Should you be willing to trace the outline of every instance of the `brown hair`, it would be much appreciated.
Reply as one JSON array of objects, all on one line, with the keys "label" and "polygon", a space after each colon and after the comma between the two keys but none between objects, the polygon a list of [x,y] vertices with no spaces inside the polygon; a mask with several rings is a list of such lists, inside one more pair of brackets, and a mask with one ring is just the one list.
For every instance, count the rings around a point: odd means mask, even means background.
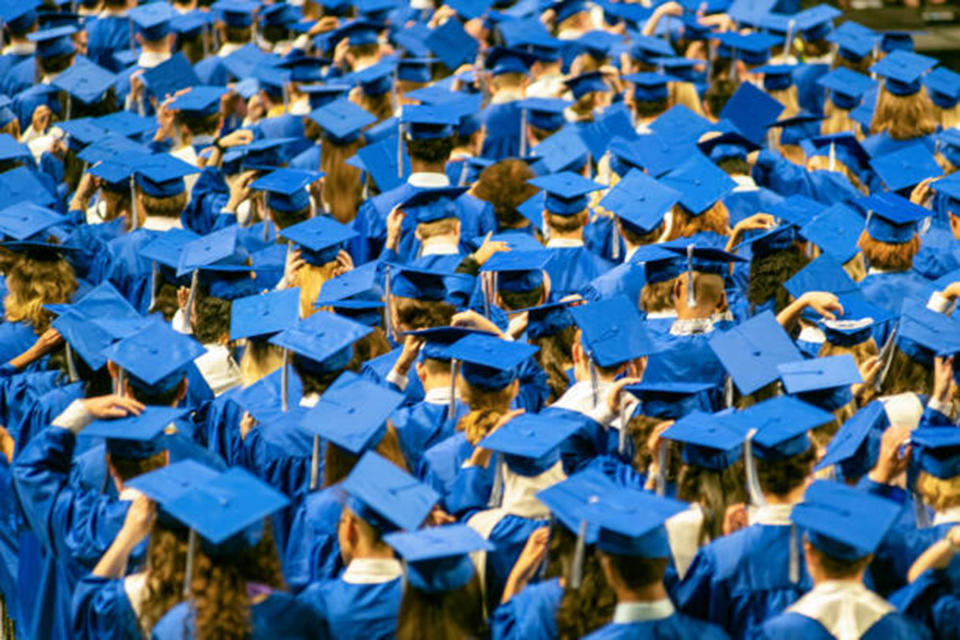
[{"label": "brown hair", "polygon": [[867,276],[867,270],[865,260],[863,254],[858,251],[855,255],[842,265],[844,270],[850,278],[856,282],[862,281]]},{"label": "brown hair", "polygon": [[310,316],[318,310],[314,308],[314,303],[318,298],[324,284],[334,278],[334,272],[338,263],[334,260],[319,266],[308,263],[303,265],[294,275],[292,286],[300,288],[300,317],[305,318]]},{"label": "brown hair", "polygon": [[914,360],[895,345],[888,372],[881,386],[880,395],[893,395],[910,392],[920,394],[932,394],[934,373],[932,368]]},{"label": "brown hair", "polygon": [[833,68],[846,68],[864,75],[869,75],[869,68],[874,64],[874,59],[872,55],[865,56],[856,62],[850,60],[840,55],[835,55],[833,58]]},{"label": "brown hair", "polygon": [[557,574],[563,576],[565,584],[562,597],[555,615],[558,638],[565,640],[574,640],[585,636],[608,622],[612,617],[616,604],[616,595],[606,581],[599,560],[599,555],[593,546],[585,547],[580,588],[571,587],[572,569],[576,544],[576,535],[561,525],[555,525],[551,529],[548,551],[548,573],[559,567]]},{"label": "brown hair", "polygon": [[142,213],[148,216],[172,218],[179,218],[187,204],[187,195],[186,191],[174,196],[160,197],[154,197],[146,194],[138,186],[136,192],[141,198],[144,210]]},{"label": "brown hair", "polygon": [[20,259],[13,263],[6,275],[7,295],[4,301],[5,313],[5,320],[9,322],[23,322],[31,325],[37,335],[42,334],[50,325],[52,315],[43,305],[55,303],[69,303],[78,285],[73,268],[64,258],[50,260],[40,259],[25,253]]},{"label": "brown hair", "polygon": [[910,96],[897,96],[892,94],[884,87],[880,91],[870,128],[870,134],[885,132],[894,140],[908,140],[925,136],[935,132],[938,124],[933,111],[932,104],[927,95],[922,90]]},{"label": "brown hair", "polygon": [[568,216],[563,216],[544,211],[544,218],[549,228],[557,233],[563,234],[576,232],[587,224],[588,218],[587,212],[583,211],[574,215]]},{"label": "brown hair", "polygon": [[872,558],[872,554],[854,561],[837,559],[823,552],[810,544],[807,549],[827,578],[833,580],[840,580],[853,578],[865,570]]},{"label": "brown hair", "polygon": [[417,225],[417,232],[421,241],[439,236],[449,235],[457,231],[459,220],[454,214],[453,216],[429,222],[422,222]]},{"label": "brown hair", "polygon": [[483,596],[479,578],[475,572],[470,581],[462,587],[439,593],[430,593],[422,591],[407,583],[401,600],[396,635],[397,640],[457,640],[483,637],[485,633],[485,623],[483,615]]},{"label": "brown hair", "polygon": [[571,112],[575,115],[577,121],[592,121],[594,110],[598,107],[600,102],[599,97],[599,92],[589,92],[580,96],[570,108]]},{"label": "brown hair", "polygon": [[640,302],[641,307],[646,313],[651,313],[669,310],[673,309],[673,291],[676,278],[672,278],[666,281],[655,283],[646,283],[641,291]]},{"label": "brown hair", "polygon": [[396,315],[398,326],[406,330],[410,330],[445,326],[449,325],[457,309],[451,304],[443,301],[432,301],[396,296],[392,296],[392,305]]},{"label": "brown hair", "polygon": [[514,384],[499,390],[485,390],[468,383],[461,376],[458,380],[458,389],[463,400],[470,408],[470,412],[460,418],[455,430],[464,432],[468,441],[475,445],[486,436],[504,414],[508,412],[514,396]]},{"label": "brown hair", "polygon": [[926,503],[939,512],[960,505],[960,476],[948,478],[939,478],[925,471],[921,471],[916,481],[916,489]]},{"label": "brown hair", "polygon": [[576,326],[570,326],[553,335],[547,335],[528,339],[529,344],[540,348],[534,357],[547,375],[550,392],[547,403],[551,404],[565,392],[569,385],[567,370],[572,364],[572,352],[577,336],[577,330]]},{"label": "brown hair", "polygon": [[492,204],[500,228],[512,228],[523,227],[526,220],[516,209],[540,190],[528,182],[535,175],[526,162],[518,159],[506,159],[489,166],[483,170],[472,190],[474,196]]},{"label": "brown hair", "polygon": [[354,155],[365,143],[362,136],[351,142],[339,145],[323,135],[321,145],[321,168],[325,174],[323,185],[323,198],[326,202],[330,212],[337,221],[344,224],[352,221],[355,217],[362,199],[363,185],[361,179],[362,171],[346,163],[346,159]]},{"label": "brown hair", "polygon": [[913,259],[920,247],[920,238],[916,232],[908,242],[896,244],[882,242],[871,237],[866,229],[861,234],[858,244],[866,260],[871,267],[888,271],[902,272],[910,270],[913,265]]},{"label": "brown hair", "polygon": [[628,556],[610,553],[599,552],[609,559],[609,564],[630,590],[638,590],[661,581],[668,565],[668,558],[649,558],[633,556]]},{"label": "brown hair", "polygon": [[369,334],[358,340],[354,344],[354,356],[347,368],[348,370],[359,371],[363,363],[390,352],[391,348],[390,344],[383,329],[379,326],[373,327],[373,331]]},{"label": "brown hair", "polygon": [[283,349],[264,340],[257,340],[251,339],[246,341],[243,356],[239,364],[244,387],[249,386],[280,368],[283,360]]},{"label": "brown hair", "polygon": [[866,340],[852,346],[845,346],[834,344],[828,341],[824,341],[818,353],[817,357],[824,357],[849,354],[852,355],[858,366],[863,364],[867,360],[872,357],[877,356],[879,352],[878,347],[872,335]]},{"label": "brown hair", "polygon": [[129,458],[117,456],[107,452],[106,456],[109,463],[122,481],[127,481],[149,472],[167,466],[167,457],[165,450],[146,458]]},{"label": "brown hair", "polygon": [[742,461],[738,461],[732,465],[720,471],[692,465],[683,465],[678,476],[677,499],[687,502],[695,502],[701,506],[704,518],[701,530],[701,543],[703,544],[723,536],[723,522],[727,507],[734,504],[745,502],[747,498]]},{"label": "brown hair", "polygon": [[756,466],[758,481],[763,492],[779,496],[783,496],[803,485],[810,473],[816,457],[816,449],[811,446],[804,452],[784,459],[772,460],[756,459]]},{"label": "brown hair", "polygon": [[708,209],[699,215],[694,215],[681,205],[677,203],[672,209],[672,223],[668,240],[673,240],[685,237],[690,237],[701,232],[710,231],[727,237],[731,232],[729,224],[730,220],[729,212],[723,202],[719,200]]},{"label": "brown hair", "polygon": [[195,640],[244,640],[250,637],[253,630],[250,612],[251,602],[247,592],[247,582],[255,582],[277,589],[282,589],[284,585],[270,520],[266,518],[262,537],[256,545],[234,554],[213,560],[204,551],[201,545],[197,545],[194,563],[194,572],[191,587],[192,608],[195,614]]},{"label": "brown hair", "polygon": [[685,106],[698,115],[704,116],[703,108],[699,96],[693,83],[687,82],[670,82],[668,85],[668,105],[673,106],[679,104]]},{"label": "brown hair", "polygon": [[[360,455],[356,455],[328,440],[324,456],[324,486],[332,486],[345,479],[350,473],[359,460]],[[399,442],[399,437],[393,424],[388,419],[383,437],[373,450],[401,469],[410,472]]]},{"label": "brown hair", "polygon": [[626,226],[617,222],[621,234],[627,242],[635,246],[646,245],[655,243],[658,238],[662,235],[664,228],[664,223],[659,224],[656,228],[646,233],[640,233],[630,229]]},{"label": "brown hair", "polygon": [[184,599],[183,590],[186,568],[186,558],[188,551],[186,531],[183,527],[167,528],[161,519],[157,519],[151,530],[147,550],[144,589],[142,596],[139,623],[145,638],[149,635],[153,628],[166,612]]},{"label": "brown hair", "polygon": [[781,311],[790,302],[790,294],[782,284],[805,267],[810,261],[800,245],[795,243],[786,249],[770,254],[758,256],[755,254],[750,264],[750,269],[747,299],[753,305],[761,305],[773,297],[775,314]]}]

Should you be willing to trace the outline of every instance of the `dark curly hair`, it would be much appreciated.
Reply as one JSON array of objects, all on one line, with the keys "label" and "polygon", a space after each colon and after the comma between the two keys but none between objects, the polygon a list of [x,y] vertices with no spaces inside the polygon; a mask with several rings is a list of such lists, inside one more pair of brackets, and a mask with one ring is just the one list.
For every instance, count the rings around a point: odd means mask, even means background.
[{"label": "dark curly hair", "polygon": [[775,312],[781,311],[790,301],[790,294],[782,284],[810,263],[810,259],[799,244],[794,244],[785,250],[754,258],[751,262],[747,299],[753,305],[761,305],[773,297]]},{"label": "dark curly hair", "polygon": [[598,554],[593,546],[586,547],[583,562],[582,577],[580,587],[576,590],[571,585],[571,575],[576,544],[575,534],[559,524],[552,527],[548,549],[548,558],[547,573],[553,576],[563,576],[565,584],[563,595],[555,616],[559,638],[565,640],[574,640],[585,636],[608,622],[612,617],[616,602],[616,595],[607,583],[600,565]]},{"label": "dark curly hair", "polygon": [[453,149],[453,137],[445,137],[447,138],[429,139],[411,139],[407,140],[407,147],[411,160],[416,160],[427,163],[434,164],[444,163],[448,160]]},{"label": "dark curly hair", "polygon": [[499,228],[517,228],[525,226],[526,220],[517,210],[518,206],[536,194],[540,190],[527,182],[536,176],[525,161],[517,159],[506,159],[490,166],[483,170],[472,190],[474,196],[493,205]]},{"label": "dark curly hair", "polygon": [[781,496],[786,495],[804,484],[811,472],[816,456],[816,449],[812,445],[804,452],[784,459],[770,460],[756,459],[756,467],[758,479],[761,489],[765,493]]}]

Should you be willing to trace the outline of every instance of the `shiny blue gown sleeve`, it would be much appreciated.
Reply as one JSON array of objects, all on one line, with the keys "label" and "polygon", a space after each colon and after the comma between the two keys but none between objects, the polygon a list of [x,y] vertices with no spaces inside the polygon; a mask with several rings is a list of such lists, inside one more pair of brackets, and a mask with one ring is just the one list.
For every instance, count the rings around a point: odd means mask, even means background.
[{"label": "shiny blue gown sleeve", "polygon": [[109,579],[89,574],[81,579],[74,591],[72,603],[72,624],[73,632],[77,638],[96,640],[136,640],[142,637],[138,621],[125,590],[123,579]]}]

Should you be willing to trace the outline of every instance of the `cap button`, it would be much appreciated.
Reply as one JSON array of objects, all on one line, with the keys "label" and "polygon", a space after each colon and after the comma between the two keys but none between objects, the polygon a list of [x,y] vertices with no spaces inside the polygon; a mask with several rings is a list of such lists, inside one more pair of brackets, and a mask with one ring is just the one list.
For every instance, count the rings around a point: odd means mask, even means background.
[{"label": "cap button", "polygon": [[349,409],[348,407],[347,413],[352,415],[356,413],[356,408],[354,407],[350,407]]},{"label": "cap button", "polygon": [[694,179],[694,184],[698,186],[702,185],[702,180],[698,179]]}]

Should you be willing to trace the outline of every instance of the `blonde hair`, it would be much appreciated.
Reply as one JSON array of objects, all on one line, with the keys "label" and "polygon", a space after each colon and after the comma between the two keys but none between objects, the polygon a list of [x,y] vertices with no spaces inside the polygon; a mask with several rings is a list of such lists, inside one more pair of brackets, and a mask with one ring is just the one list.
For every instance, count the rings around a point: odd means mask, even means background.
[{"label": "blonde hair", "polygon": [[5,311],[5,319],[9,322],[23,322],[31,325],[35,333],[39,335],[49,328],[52,317],[51,312],[45,309],[44,305],[58,303],[69,303],[78,285],[73,267],[64,259],[44,260],[25,255],[13,264],[6,276],[8,293],[4,301]]},{"label": "blonde hair", "polygon": [[867,271],[865,259],[862,253],[858,251],[855,255],[842,265],[844,270],[851,279],[855,282],[860,282],[866,277]]},{"label": "blonde hair", "polygon": [[314,303],[317,299],[324,283],[334,277],[334,271],[337,265],[336,261],[332,261],[320,266],[309,264],[303,265],[296,273],[291,286],[300,288],[300,318],[307,318],[315,312]]},{"label": "blonde hair", "polygon": [[821,123],[821,135],[829,135],[848,132],[853,134],[859,142],[864,139],[864,135],[861,126],[850,115],[850,111],[836,106],[829,98],[824,104],[824,113],[826,117]]},{"label": "blonde hair", "polygon": [[679,104],[685,106],[698,115],[705,117],[701,101],[694,84],[689,82],[672,82],[668,84],[668,103],[671,107]]},{"label": "blonde hair", "polygon": [[897,96],[892,94],[884,87],[880,92],[870,129],[871,134],[886,132],[891,139],[898,140],[907,140],[928,135],[935,132],[938,124],[931,102],[925,93],[921,91],[909,96]]},{"label": "blonde hair", "polygon": [[262,340],[247,340],[240,364],[242,383],[244,387],[250,386],[280,368],[283,360],[283,349]]},{"label": "blonde hair", "polygon": [[346,159],[355,154],[357,150],[364,145],[364,139],[361,137],[349,143],[338,145],[323,135],[321,145],[321,168],[325,174],[323,185],[323,199],[328,205],[331,213],[339,223],[349,223],[354,219],[362,199],[363,185],[361,179],[362,171],[346,163]]},{"label": "blonde hair", "polygon": [[939,512],[960,505],[960,476],[945,479],[937,477],[925,471],[920,471],[916,483],[917,492],[921,495],[925,502]]},{"label": "blonde hair", "polygon": [[667,240],[674,240],[679,238],[688,237],[707,231],[716,233],[720,235],[729,236],[730,232],[730,216],[729,211],[722,201],[718,200],[709,209],[698,215],[694,215],[680,204],[675,204],[672,209],[672,222],[670,234]]}]

